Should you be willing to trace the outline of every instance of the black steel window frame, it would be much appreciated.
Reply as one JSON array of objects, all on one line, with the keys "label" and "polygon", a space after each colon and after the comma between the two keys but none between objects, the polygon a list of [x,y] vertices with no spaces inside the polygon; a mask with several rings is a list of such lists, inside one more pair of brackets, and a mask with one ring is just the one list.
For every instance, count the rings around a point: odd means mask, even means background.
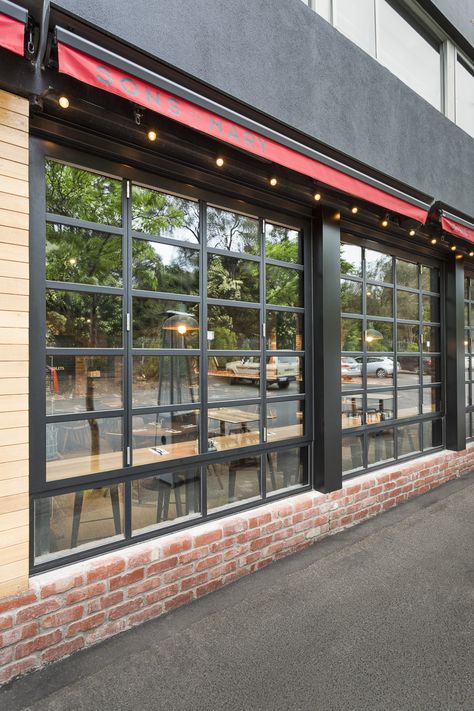
[{"label": "black steel window frame", "polygon": [[[341,343],[341,357],[355,358],[362,357],[364,365],[368,357],[391,357],[396,364],[399,353],[397,349],[397,322],[419,326],[420,344],[424,325],[439,327],[439,350],[430,354],[440,358],[440,382],[424,386],[438,388],[440,393],[440,409],[436,413],[422,414],[399,419],[397,410],[398,404],[398,395],[397,368],[394,366],[392,385],[367,388],[367,374],[362,367],[362,384],[358,387],[341,389],[341,398],[348,396],[362,397],[362,412],[367,413],[367,394],[374,396],[379,392],[390,390],[393,394],[394,410],[394,417],[375,424],[365,423],[359,426],[342,429],[342,446],[346,437],[362,437],[362,466],[342,473],[343,479],[351,479],[368,472],[391,466],[398,461],[409,461],[446,447],[445,404],[446,400],[445,353],[446,336],[445,331],[445,314],[444,263],[423,250],[417,250],[415,245],[406,248],[393,246],[389,235],[380,233],[372,228],[365,229],[361,224],[356,225],[349,222],[341,224],[341,245],[346,244],[364,248],[361,277],[341,273],[341,280],[346,279],[361,285],[362,297],[362,312],[357,314],[341,312],[341,318],[359,320],[362,326],[362,349],[358,351],[343,351]],[[418,283],[418,289],[396,286],[396,259],[424,266],[437,268],[439,272],[439,292],[426,292]],[[367,321],[386,322],[392,324],[393,351],[379,351],[369,351],[366,346],[364,337]],[[371,286],[392,288],[392,317],[368,316],[366,305],[366,287],[368,280]],[[393,430],[393,458],[380,461],[372,465],[368,465],[368,439],[371,433]],[[365,249],[381,253],[392,258],[392,282],[377,281],[366,277]],[[397,318],[397,290],[419,294],[419,320],[401,319]],[[398,430],[406,426],[419,424],[420,450],[412,454],[398,456]],[[439,312],[440,322],[423,322],[423,294],[439,297]],[[440,421],[441,443],[433,447],[425,447],[423,423]],[[420,381],[418,385],[402,386],[402,390],[419,390],[419,402],[423,403],[423,369],[420,364]],[[417,356],[423,362],[423,352],[421,348],[417,353],[402,353]]]},{"label": "black steel window frame", "polygon": [[[313,444],[314,438],[312,298],[312,257],[311,223],[309,219],[261,206],[261,200],[254,203],[194,185],[189,185],[112,160],[91,155],[84,146],[81,150],[31,136],[30,141],[30,183],[32,187],[30,205],[30,472],[30,564],[33,572],[39,572],[107,551],[241,511],[311,489],[313,481]],[[126,314],[131,312],[132,295],[199,303],[201,324],[205,323],[207,302],[247,308],[258,307],[260,311],[260,349],[256,351],[229,350],[212,352],[224,356],[255,355],[261,358],[261,367],[272,354],[304,357],[304,394],[265,396],[266,368],[261,369],[260,445],[207,453],[207,413],[210,408],[236,405],[254,405],[257,399],[202,402],[202,393],[207,391],[207,346],[201,341],[199,351],[172,349],[173,355],[197,355],[200,359],[200,402],[191,404],[201,408],[200,454],[181,460],[135,466],[126,465],[126,447],[132,448],[132,415],[175,408],[186,409],[184,405],[131,409],[132,358],[136,349],[132,349],[132,329],[126,329]],[[200,252],[200,293],[197,297],[166,293],[134,291],[131,282],[131,245],[134,238],[153,241],[153,237],[131,231],[131,201],[127,197],[127,184],[141,186],[198,201],[200,208],[201,226],[200,245],[194,245]],[[65,555],[34,566],[34,500],[100,486],[116,485],[123,482],[125,486],[125,503],[124,540]],[[262,254],[257,257],[261,267],[259,304],[205,299],[204,287],[208,252],[252,260],[252,256],[208,248],[205,230],[206,205],[258,218]],[[58,355],[118,355],[124,357],[123,378],[123,409],[45,416],[44,354],[48,352]],[[124,282],[122,288],[93,286],[66,282],[47,282],[45,278],[45,229],[47,221],[121,235]],[[45,292],[46,287],[90,293],[116,294],[123,297],[123,348],[45,348],[46,319]],[[46,482],[46,422],[87,419],[118,416],[124,419],[123,468],[54,481]],[[44,168],[48,158],[122,180],[122,227],[111,227],[46,213],[46,202]],[[133,481],[166,472],[182,469],[187,466],[201,467],[201,513],[191,520],[186,519],[143,534],[131,535],[131,489]],[[265,317],[265,264],[290,267],[303,272],[304,305],[300,308],[266,305],[271,310],[301,313],[304,318],[304,351],[268,351],[262,334]],[[205,466],[215,462],[235,459],[244,456],[261,457],[259,499],[234,503],[215,511],[207,511]],[[274,443],[264,442],[263,430],[266,425],[266,402],[271,405],[292,400],[304,403],[304,435]],[[266,494],[267,453],[301,449],[305,483]],[[265,222],[301,231],[303,247],[303,265],[267,259],[265,255]],[[139,353],[157,355],[156,349],[138,349]],[[176,240],[176,246],[194,248],[189,244]]]},{"label": "black steel window frame", "polygon": [[465,397],[466,425],[466,441],[472,441],[474,438],[474,431],[473,427],[474,411],[474,272],[465,272],[464,279],[464,347]]}]

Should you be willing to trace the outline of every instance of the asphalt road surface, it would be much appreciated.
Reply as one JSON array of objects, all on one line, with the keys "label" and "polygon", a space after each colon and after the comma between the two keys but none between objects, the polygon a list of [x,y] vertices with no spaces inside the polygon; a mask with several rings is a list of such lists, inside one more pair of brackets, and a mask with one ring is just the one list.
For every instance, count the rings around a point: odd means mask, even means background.
[{"label": "asphalt road surface", "polygon": [[0,692],[0,710],[33,709],[37,711],[121,711],[210,711],[219,710],[384,711],[472,711],[474,707],[474,475],[452,482],[397,509],[331,538],[203,599],[16,682]]}]

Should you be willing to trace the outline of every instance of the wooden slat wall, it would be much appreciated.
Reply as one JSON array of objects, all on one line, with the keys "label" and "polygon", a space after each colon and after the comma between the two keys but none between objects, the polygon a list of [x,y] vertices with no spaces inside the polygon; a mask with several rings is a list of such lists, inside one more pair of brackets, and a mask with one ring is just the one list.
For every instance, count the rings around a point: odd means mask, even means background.
[{"label": "wooden slat wall", "polygon": [[28,587],[28,551],[29,531],[28,498],[28,296],[29,291],[28,230],[28,100],[0,91],[0,598],[20,592]]}]

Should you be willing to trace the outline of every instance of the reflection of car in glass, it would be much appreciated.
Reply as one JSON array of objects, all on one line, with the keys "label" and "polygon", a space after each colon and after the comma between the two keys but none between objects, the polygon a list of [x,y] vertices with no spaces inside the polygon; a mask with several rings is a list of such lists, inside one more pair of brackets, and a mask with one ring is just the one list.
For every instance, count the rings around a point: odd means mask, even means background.
[{"label": "reflection of car in glass", "polygon": [[[389,357],[367,357],[367,375],[375,375],[379,378],[382,378],[393,375],[394,368],[393,359]],[[363,362],[362,356],[355,359],[361,366]],[[400,370],[400,364],[397,362],[397,370]]]},{"label": "reflection of car in glass", "polygon": [[[398,360],[399,364],[399,370],[410,372],[419,373],[420,367],[420,358],[417,354],[417,356],[400,356]],[[422,359],[423,374],[429,374],[431,370],[432,364],[432,358],[429,356],[424,356]]]},{"label": "reflection of car in glass", "polygon": [[341,378],[348,378],[357,377],[361,376],[361,367],[355,358],[349,357],[342,357],[341,360]]},{"label": "reflection of car in glass", "polygon": [[[285,389],[289,386],[290,382],[295,381],[298,375],[299,364],[297,357],[289,357],[275,356],[268,359],[266,375],[267,379],[267,386],[277,384],[280,389]],[[250,380],[258,385],[260,378],[260,363],[258,358],[250,356],[231,362],[226,365],[226,370],[230,371],[236,377],[231,379],[231,384],[234,384],[243,379]]]}]

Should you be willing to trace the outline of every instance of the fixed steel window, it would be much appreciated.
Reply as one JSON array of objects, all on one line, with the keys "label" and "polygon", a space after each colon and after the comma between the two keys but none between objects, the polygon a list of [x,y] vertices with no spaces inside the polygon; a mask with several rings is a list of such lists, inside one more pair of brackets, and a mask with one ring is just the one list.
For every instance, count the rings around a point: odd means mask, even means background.
[{"label": "fixed steel window", "polygon": [[341,250],[341,366],[343,449],[343,474],[350,474],[428,450],[442,444],[442,389],[440,275],[438,267],[405,257],[399,257],[359,243],[355,238],[344,234]]},{"label": "fixed steel window", "polygon": [[474,69],[465,61],[458,56],[456,63],[456,123],[474,138]]},{"label": "fixed steel window", "polygon": [[101,173],[99,163],[75,153],[74,165],[55,156],[45,159],[44,291],[46,308],[42,345],[46,358],[40,386],[43,456],[33,464],[34,564],[45,567],[55,559],[151,533],[297,489],[309,484],[310,403],[306,389],[309,381],[303,329],[310,305],[308,280],[304,268],[309,247],[302,225],[260,209],[238,212],[219,200],[179,194],[127,176]]}]

